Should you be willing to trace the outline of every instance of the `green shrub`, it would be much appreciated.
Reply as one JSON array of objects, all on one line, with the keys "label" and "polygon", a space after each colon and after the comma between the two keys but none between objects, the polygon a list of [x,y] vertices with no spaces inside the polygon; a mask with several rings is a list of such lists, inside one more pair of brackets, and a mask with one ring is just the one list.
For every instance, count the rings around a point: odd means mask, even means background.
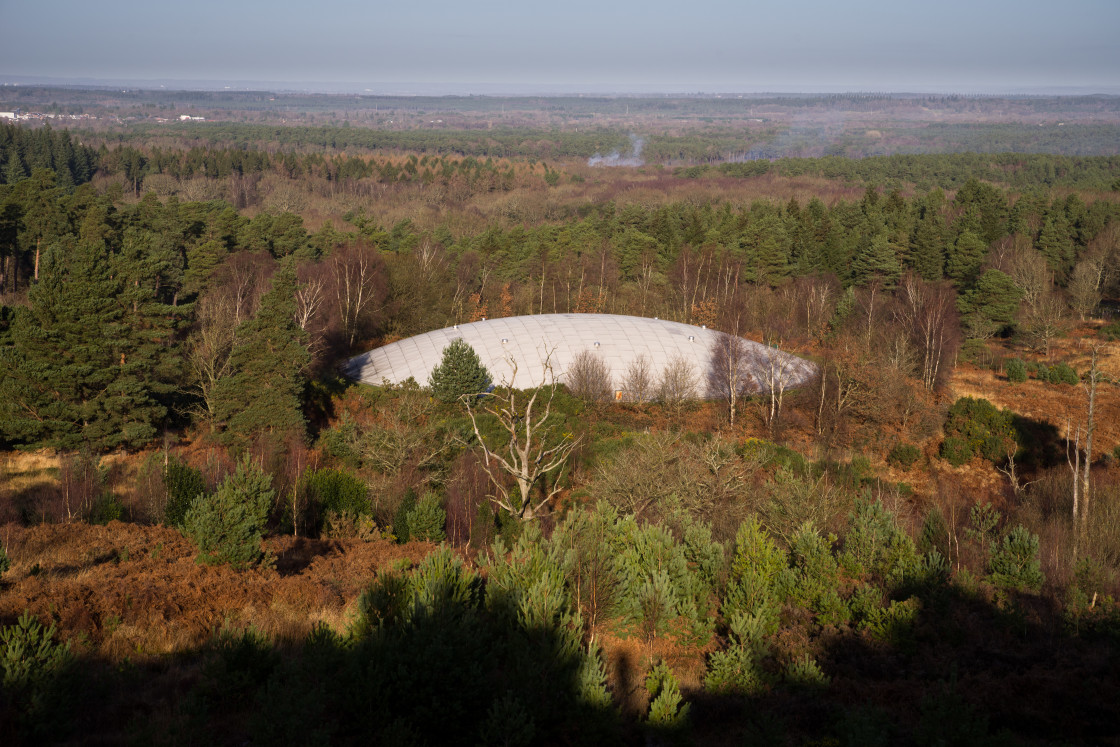
[{"label": "green shrub", "polygon": [[193,502],[184,519],[184,531],[195,543],[199,550],[199,561],[208,564],[228,563],[238,569],[256,562],[262,557],[261,542],[268,514],[275,494],[271,486],[271,476],[265,474],[246,457],[239,464],[235,473],[226,478],[215,494],[201,496]]},{"label": "green shrub", "polygon": [[989,572],[992,583],[1000,587],[1021,590],[1037,590],[1041,588],[1044,578],[1040,569],[1038,537],[1022,526],[1017,526],[992,548],[989,560]]},{"label": "green shrub", "polygon": [[900,467],[904,469],[909,469],[917,462],[921,455],[919,448],[912,444],[900,443],[894,447],[888,455],[887,462],[892,465]]},{"label": "green shrub", "polygon": [[311,517],[317,529],[322,530],[327,515],[362,517],[371,515],[371,506],[368,494],[368,488],[365,482],[347,472],[337,469],[324,468],[319,470],[307,470],[301,478],[297,490],[308,499]]},{"label": "green shrub", "polygon": [[476,395],[487,391],[491,383],[491,376],[472,347],[461,338],[452,341],[443,351],[441,362],[432,370],[429,380],[429,385],[435,397],[446,404],[458,401],[461,396]]},{"label": "green shrub", "polygon": [[755,615],[737,613],[732,616],[729,635],[730,643],[726,650],[714,652],[709,659],[709,670],[705,678],[705,687],[713,693],[751,695],[760,693],[768,684],[770,678],[761,666],[761,660],[769,648],[764,639],[769,624]]},{"label": "green shrub", "polygon": [[10,559],[4,546],[0,544],[0,577],[10,569],[11,565]]},{"label": "green shrub", "polygon": [[61,643],[55,641],[55,626],[44,627],[26,610],[14,624],[0,629],[0,666],[3,670],[2,687],[3,700],[14,709],[19,723],[27,732],[41,737],[58,728],[68,706],[67,677],[73,660],[69,642]]},{"label": "green shrub", "polygon": [[206,485],[201,471],[186,464],[173,455],[168,461],[163,477],[163,481],[167,494],[167,500],[164,512],[164,525],[182,528],[185,516],[194,500],[206,492]]},{"label": "green shrub", "polygon": [[918,544],[921,551],[927,553],[935,549],[944,556],[949,556],[950,540],[950,528],[940,508],[934,506],[925,516],[919,536]]},{"label": "green shrub", "polygon": [[1065,362],[1060,362],[1049,368],[1047,380],[1053,384],[1064,384],[1075,385],[1079,382],[1079,378],[1075,370]]},{"label": "green shrub", "polygon": [[92,502],[86,518],[90,524],[99,525],[105,525],[114,520],[122,520],[125,515],[125,508],[119,497],[111,493],[104,493]]},{"label": "green shrub", "polygon": [[445,531],[446,513],[441,504],[439,496],[433,492],[426,492],[406,517],[409,539],[414,540],[436,542],[441,542],[445,537]]},{"label": "green shrub", "polygon": [[827,688],[829,679],[814,659],[806,654],[796,659],[787,666],[785,673],[785,681],[794,688],[818,690]]},{"label": "green shrub", "polygon": [[651,700],[647,721],[650,726],[658,730],[674,731],[686,726],[690,706],[683,701],[678,682],[669,667],[664,661],[660,661],[657,665],[653,667],[647,676],[645,684]]},{"label": "green shrub", "polygon": [[814,612],[822,625],[832,624],[837,625],[847,622],[850,617],[850,611],[837,592],[841,570],[830,548],[837,538],[833,536],[823,537],[810,522],[806,522],[792,537],[790,555],[794,570],[792,594],[794,601]]},{"label": "green shrub", "polygon": [[1097,334],[1108,341],[1116,341],[1120,340],[1120,320],[1116,320],[1105,325],[1099,329]]},{"label": "green shrub", "polygon": [[280,662],[280,655],[266,635],[251,626],[241,630],[230,627],[228,623],[219,630],[210,643],[210,658],[203,667],[202,693],[215,702],[244,697],[263,685]]},{"label": "green shrub", "polygon": [[1014,384],[1027,381],[1027,369],[1026,365],[1022,359],[1016,358],[1010,360],[1005,363],[1004,369],[1009,381]]},{"label": "green shrub", "polygon": [[1001,461],[1016,448],[1013,427],[1013,414],[1008,410],[1000,410],[986,400],[964,397],[959,399],[949,409],[944,427],[945,437],[940,450],[941,456],[955,466],[961,466],[974,455],[980,455],[993,462]]},{"label": "green shrub", "polygon": [[968,339],[961,345],[959,353],[961,360],[968,362],[981,368],[991,368],[992,356],[987,344],[983,340],[975,339]]},{"label": "green shrub", "polygon": [[409,487],[406,491],[393,517],[392,530],[398,541],[402,544],[408,542],[410,538],[408,517],[416,505],[417,501],[415,493],[413,489]]},{"label": "green shrub", "polygon": [[708,624],[707,609],[712,588],[696,567],[690,564],[685,546],[677,542],[671,533],[661,525],[640,525],[634,518],[630,517],[620,521],[611,540],[614,552],[614,575],[618,580],[618,612],[629,621],[653,627],[655,633],[671,621],[683,617],[696,632]]},{"label": "green shrub", "polygon": [[920,598],[911,597],[902,602],[891,601],[888,607],[879,607],[871,610],[862,627],[875,637],[893,645],[906,647],[912,643],[914,625],[922,608]]}]

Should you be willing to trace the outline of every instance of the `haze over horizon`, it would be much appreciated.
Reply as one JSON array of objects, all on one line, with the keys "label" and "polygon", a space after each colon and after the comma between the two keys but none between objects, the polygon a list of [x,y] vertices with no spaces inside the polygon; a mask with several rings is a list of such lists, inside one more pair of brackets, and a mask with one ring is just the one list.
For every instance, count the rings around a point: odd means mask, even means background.
[{"label": "haze over horizon", "polygon": [[1106,0],[1069,0],[1060,10],[1040,0],[948,0],[937,6],[870,0],[837,3],[812,0],[778,4],[750,2],[731,8],[713,0],[689,3],[577,0],[560,6],[534,7],[505,0],[484,0],[470,5],[437,0],[378,7],[341,0],[323,0],[312,13],[304,3],[200,0],[188,6],[111,0],[96,4],[62,0],[49,3],[0,3],[0,24],[9,31],[0,50],[0,83],[118,84],[132,82],[173,87],[261,87],[343,92],[444,94],[810,92],[857,91],[943,93],[1120,92],[1120,47],[1112,38],[1120,23],[1120,4]]}]

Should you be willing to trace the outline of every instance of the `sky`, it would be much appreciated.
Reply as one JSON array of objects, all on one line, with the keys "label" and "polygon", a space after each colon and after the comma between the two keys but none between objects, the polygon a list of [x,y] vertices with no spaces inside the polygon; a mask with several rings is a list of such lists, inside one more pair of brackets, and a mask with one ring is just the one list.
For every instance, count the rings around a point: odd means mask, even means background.
[{"label": "sky", "polygon": [[147,0],[0,0],[0,82],[31,78],[81,80],[233,83],[270,82],[308,89],[342,87],[395,94],[412,88],[450,93],[577,91],[597,92],[924,91],[999,93],[1061,88],[1120,93],[1120,0],[794,0],[363,0],[194,0],[190,3]]}]

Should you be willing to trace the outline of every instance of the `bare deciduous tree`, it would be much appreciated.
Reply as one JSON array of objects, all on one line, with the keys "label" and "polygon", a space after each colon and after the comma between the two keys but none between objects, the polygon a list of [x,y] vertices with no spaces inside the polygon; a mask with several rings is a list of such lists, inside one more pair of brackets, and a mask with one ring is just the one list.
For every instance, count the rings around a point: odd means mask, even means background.
[{"label": "bare deciduous tree", "polygon": [[[1102,377],[1098,364],[1100,345],[1093,345],[1090,368],[1087,378],[1081,385],[1087,396],[1086,421],[1079,420],[1072,432],[1074,436],[1071,452],[1070,444],[1071,418],[1067,417],[1066,431],[1067,460],[1072,473],[1072,516],[1074,539],[1074,559],[1077,559],[1081,543],[1089,528],[1090,480],[1092,457],[1092,443],[1095,427],[1095,410],[1097,386]],[[1082,437],[1084,433],[1084,463],[1082,463]]]},{"label": "bare deciduous tree", "polygon": [[697,375],[694,367],[690,361],[682,356],[674,355],[663,370],[659,381],[658,392],[658,399],[678,415],[685,404],[696,397],[697,381]]},{"label": "bare deciduous tree", "polygon": [[1007,271],[1016,285],[1023,293],[1023,302],[1029,307],[1033,308],[1048,294],[1052,285],[1053,272],[1043,255],[1031,245],[1029,239],[1016,242],[1007,261]]},{"label": "bare deciduous tree", "polygon": [[1071,276],[1068,286],[1071,307],[1079,317],[1083,321],[1095,311],[1103,296],[1101,286],[1102,274],[1101,263],[1095,262],[1087,258],[1076,265]]},{"label": "bare deciduous tree", "polygon": [[647,403],[652,400],[654,393],[654,382],[649,358],[643,353],[631,361],[624,375],[622,386],[625,395],[629,401],[641,404]]},{"label": "bare deciduous tree", "polygon": [[757,386],[751,371],[751,363],[748,343],[741,337],[726,333],[719,333],[711,345],[709,369],[707,379],[709,396],[719,399],[727,404],[729,409],[729,423],[734,428],[739,402],[747,397]]},{"label": "bare deciduous tree", "polygon": [[613,398],[613,386],[609,368],[600,355],[590,350],[583,350],[575,356],[565,375],[566,382],[571,392],[582,399],[593,402],[607,402]]},{"label": "bare deciduous tree", "polygon": [[357,338],[371,317],[384,306],[387,295],[387,282],[384,264],[374,247],[363,243],[337,247],[326,261],[331,280],[331,294],[336,305],[342,336],[348,348],[352,348]]},{"label": "bare deciduous tree", "polygon": [[[495,504],[523,521],[533,520],[560,490],[559,476],[580,439],[569,434],[556,433],[552,407],[557,386],[549,353],[545,355],[543,380],[532,389],[522,392],[513,387],[518,369],[516,360],[508,359],[512,372],[510,383],[475,401],[471,398],[463,398],[478,445],[482,452],[482,464],[497,494],[489,496]],[[509,440],[505,447],[492,446],[480,432],[476,407],[493,416]],[[516,486],[516,493],[511,492],[502,476],[512,477]],[[547,484],[547,478],[553,474],[551,485]]]},{"label": "bare deciduous tree", "polygon": [[1045,355],[1049,356],[1051,342],[1065,331],[1067,306],[1056,292],[1052,291],[1047,293],[1034,305],[1028,305],[1024,311],[1021,321],[1021,327],[1033,344],[1034,348],[1043,350]]},{"label": "bare deciduous tree", "polygon": [[920,360],[921,379],[927,390],[933,390],[937,386],[944,374],[959,342],[959,325],[954,292],[947,283],[930,283],[912,275],[907,275],[902,281],[896,297],[895,318],[902,328],[910,331],[911,339]]}]

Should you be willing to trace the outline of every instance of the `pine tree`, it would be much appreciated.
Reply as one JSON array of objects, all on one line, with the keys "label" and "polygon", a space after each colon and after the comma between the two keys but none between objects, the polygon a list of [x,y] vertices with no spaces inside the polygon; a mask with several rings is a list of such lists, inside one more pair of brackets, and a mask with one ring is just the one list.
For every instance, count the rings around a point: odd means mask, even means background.
[{"label": "pine tree", "polygon": [[1061,278],[1065,278],[1072,268],[1075,254],[1069,223],[1060,209],[1054,209],[1048,213],[1035,246],[1046,258],[1050,266]]},{"label": "pine tree", "polygon": [[884,230],[864,241],[853,260],[851,276],[854,283],[861,285],[875,278],[881,278],[884,289],[892,289],[897,283],[902,271],[895,247],[890,244],[886,231]]},{"label": "pine tree", "polygon": [[168,323],[145,299],[146,284],[138,276],[136,286],[124,283],[123,260],[101,242],[66,239],[55,244],[45,253],[41,281],[29,290],[30,307],[13,317],[10,334],[11,345],[0,358],[0,430],[13,441],[69,449],[84,446],[98,450],[141,446],[155,436],[157,427],[167,413],[166,397],[174,388],[178,368],[174,361],[174,338]]},{"label": "pine tree", "polygon": [[304,371],[310,362],[305,333],[295,322],[296,307],[294,297],[296,286],[294,265],[287,261],[273,278],[271,288],[263,297],[256,315],[238,326],[236,345],[231,355],[231,375],[218,383],[214,392],[216,416],[224,425],[224,437],[227,443],[246,443],[258,437],[266,437],[276,441],[293,434],[304,435],[305,424],[302,409],[302,396],[305,383]]},{"label": "pine tree", "polygon": [[924,280],[935,281],[940,280],[943,275],[945,260],[945,227],[939,211],[928,202],[922,206],[920,215],[914,226],[910,242],[909,263]]},{"label": "pine tree", "polygon": [[446,404],[454,402],[464,395],[474,395],[487,391],[491,383],[491,376],[472,347],[461,338],[452,341],[443,351],[441,361],[430,374],[429,384],[435,397]]},{"label": "pine tree", "polygon": [[967,284],[976,274],[988,253],[988,247],[976,234],[969,230],[964,230],[950,248],[946,261],[945,274],[959,285]]},{"label": "pine tree", "polygon": [[208,564],[228,563],[237,568],[252,564],[261,557],[261,541],[266,522],[275,494],[271,484],[272,479],[246,457],[239,463],[236,473],[227,477],[214,495],[201,495],[193,501],[183,520],[184,532],[198,545],[200,562]]},{"label": "pine tree", "polygon": [[1013,325],[1019,308],[1022,292],[1010,277],[998,270],[990,269],[981,276],[974,287],[961,294],[957,302],[958,309],[962,315],[962,319],[971,337],[982,339],[1001,333],[1005,329]]}]

